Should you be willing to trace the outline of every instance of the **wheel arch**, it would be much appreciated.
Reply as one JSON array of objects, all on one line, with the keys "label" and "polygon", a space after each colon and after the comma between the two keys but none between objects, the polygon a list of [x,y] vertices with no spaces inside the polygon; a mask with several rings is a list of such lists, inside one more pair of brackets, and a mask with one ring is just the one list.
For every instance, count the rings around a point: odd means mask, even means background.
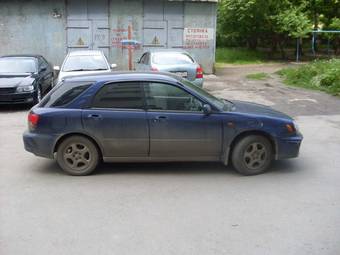
[{"label": "wheel arch", "polygon": [[58,148],[63,141],[68,138],[74,136],[81,136],[90,140],[96,147],[98,151],[99,155],[101,159],[103,158],[103,154],[102,149],[98,142],[92,137],[86,134],[77,132],[75,132],[71,133],[65,134],[58,138],[58,139],[55,144],[53,149],[53,153],[56,153]]},{"label": "wheel arch", "polygon": [[248,130],[240,133],[235,136],[229,146],[228,161],[230,161],[230,159],[236,144],[245,137],[252,135],[259,135],[264,137],[268,139],[272,145],[274,157],[276,158],[277,154],[277,144],[275,141],[275,140],[272,135],[267,132],[260,130]]}]

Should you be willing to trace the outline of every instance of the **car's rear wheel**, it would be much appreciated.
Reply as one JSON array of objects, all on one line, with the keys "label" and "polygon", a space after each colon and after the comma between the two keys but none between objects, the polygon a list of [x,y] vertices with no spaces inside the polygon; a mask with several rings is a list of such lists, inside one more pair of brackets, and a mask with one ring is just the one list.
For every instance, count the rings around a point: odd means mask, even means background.
[{"label": "car's rear wheel", "polygon": [[57,161],[60,167],[68,174],[73,175],[80,176],[87,175],[93,172],[97,166],[99,161],[99,154],[97,148],[93,142],[86,138],[81,136],[72,136],[62,141],[57,150]]},{"label": "car's rear wheel", "polygon": [[232,153],[232,162],[236,170],[240,173],[244,175],[254,175],[262,173],[268,169],[272,161],[273,157],[273,148],[269,140],[263,136],[257,135],[249,135],[240,140],[235,146]]}]

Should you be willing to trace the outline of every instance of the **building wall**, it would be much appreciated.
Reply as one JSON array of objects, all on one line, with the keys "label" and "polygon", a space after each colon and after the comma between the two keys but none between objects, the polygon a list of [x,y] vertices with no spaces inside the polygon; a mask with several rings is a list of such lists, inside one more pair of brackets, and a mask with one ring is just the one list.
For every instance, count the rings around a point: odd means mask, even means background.
[{"label": "building wall", "polygon": [[12,0],[2,0],[0,3],[0,55],[25,53],[40,54],[45,56],[51,63],[60,63],[64,57],[66,52],[65,41],[66,43],[65,24],[65,5],[64,1],[45,0],[32,0],[28,1]]},{"label": "building wall", "polygon": [[132,53],[133,63],[146,49],[171,47],[176,48],[183,48],[190,52],[204,68],[205,72],[209,73],[213,71],[213,65],[215,58],[216,8],[216,2],[188,1],[147,0],[63,0],[59,1],[47,0],[1,0],[0,5],[0,55],[20,53],[34,53],[43,55],[51,62],[56,65],[60,65],[68,50],[99,48],[105,52],[111,63],[117,63],[120,70],[128,69],[128,49],[123,46],[124,40],[130,39],[140,44]]}]

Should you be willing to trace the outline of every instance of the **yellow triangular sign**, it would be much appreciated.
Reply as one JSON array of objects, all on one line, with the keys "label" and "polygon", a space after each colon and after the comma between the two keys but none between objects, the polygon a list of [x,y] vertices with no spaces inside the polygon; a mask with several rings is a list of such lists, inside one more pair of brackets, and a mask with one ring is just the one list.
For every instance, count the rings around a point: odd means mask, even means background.
[{"label": "yellow triangular sign", "polygon": [[155,36],[152,42],[152,44],[156,45],[160,44],[159,40],[157,36]]},{"label": "yellow triangular sign", "polygon": [[81,39],[83,38],[79,38],[77,42],[77,45],[83,46],[85,44],[83,40]]}]

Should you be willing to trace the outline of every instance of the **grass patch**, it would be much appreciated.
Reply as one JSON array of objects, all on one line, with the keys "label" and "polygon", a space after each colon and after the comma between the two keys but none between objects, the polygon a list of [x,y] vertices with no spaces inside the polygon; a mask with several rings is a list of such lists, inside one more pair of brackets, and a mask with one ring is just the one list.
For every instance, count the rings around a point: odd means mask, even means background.
[{"label": "grass patch", "polygon": [[324,91],[330,94],[340,96],[340,59],[330,59],[332,60],[315,61],[297,68],[288,68],[280,70],[278,73],[280,75],[284,78],[284,83],[294,86],[317,90]]},{"label": "grass patch", "polygon": [[224,64],[257,64],[261,63],[266,62],[266,58],[264,53],[262,52],[247,49],[237,48],[217,48],[216,51],[216,58],[217,66],[220,66]]},{"label": "grass patch", "polygon": [[264,80],[269,78],[269,75],[266,73],[261,72],[259,73],[255,73],[249,74],[245,77],[252,80]]}]

